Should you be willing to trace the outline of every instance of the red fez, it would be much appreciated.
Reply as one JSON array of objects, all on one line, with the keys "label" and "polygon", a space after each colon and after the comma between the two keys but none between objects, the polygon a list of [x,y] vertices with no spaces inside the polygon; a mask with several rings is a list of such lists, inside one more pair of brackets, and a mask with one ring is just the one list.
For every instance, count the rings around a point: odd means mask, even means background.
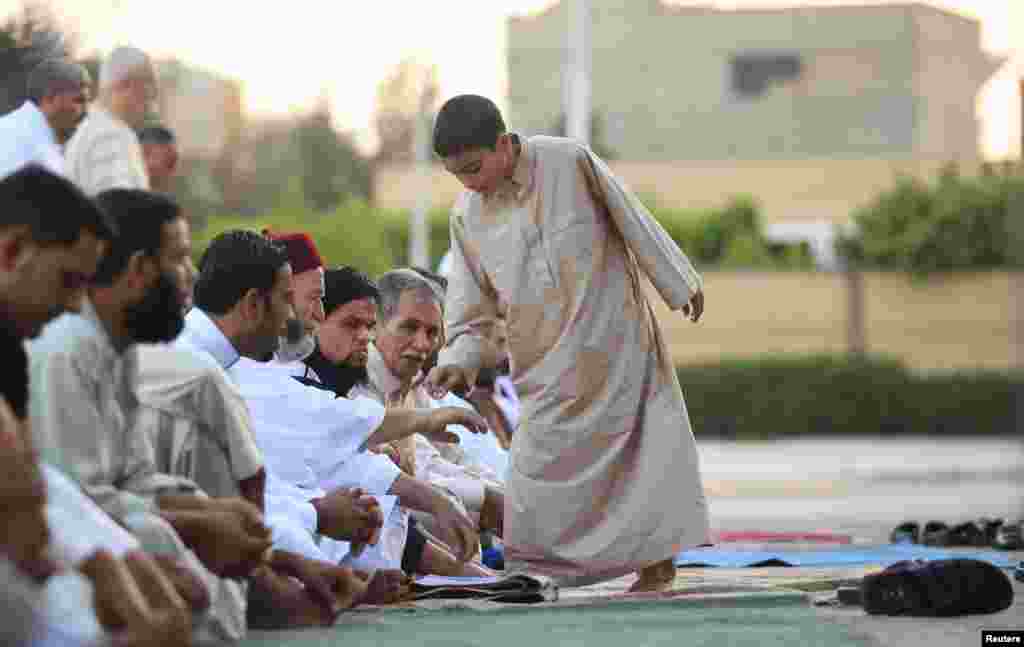
[{"label": "red fez", "polygon": [[274,233],[267,229],[262,232],[269,239],[284,246],[294,274],[298,274],[324,266],[322,260],[313,241],[309,235],[303,232],[285,233]]}]

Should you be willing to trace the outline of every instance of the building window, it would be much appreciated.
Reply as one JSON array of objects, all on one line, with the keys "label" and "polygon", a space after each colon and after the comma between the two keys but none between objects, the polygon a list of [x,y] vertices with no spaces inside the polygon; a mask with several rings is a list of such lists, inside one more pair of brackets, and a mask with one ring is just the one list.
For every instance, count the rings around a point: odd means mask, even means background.
[{"label": "building window", "polygon": [[733,95],[743,99],[755,99],[765,94],[771,85],[796,80],[801,76],[802,62],[800,56],[794,53],[768,52],[746,52],[732,55],[730,59],[731,85]]}]

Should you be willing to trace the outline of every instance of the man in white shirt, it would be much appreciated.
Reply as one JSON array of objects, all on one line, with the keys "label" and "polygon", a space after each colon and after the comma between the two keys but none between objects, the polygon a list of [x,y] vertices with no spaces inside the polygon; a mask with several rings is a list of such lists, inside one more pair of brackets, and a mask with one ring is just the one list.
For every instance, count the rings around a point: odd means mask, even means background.
[{"label": "man in white shirt", "polygon": [[[466,563],[478,549],[478,539],[471,521],[435,489],[403,474],[385,457],[367,452],[366,448],[420,432],[450,441],[458,438],[444,429],[449,424],[459,424],[482,431],[484,422],[473,412],[448,408],[429,412],[387,411],[372,399],[336,399],[332,393],[296,381],[306,368],[299,362],[285,363],[272,358],[281,346],[273,336],[271,345],[254,341],[267,336],[256,328],[246,333],[245,313],[255,307],[273,307],[273,298],[267,306],[258,306],[258,292],[240,289],[242,278],[255,272],[251,253],[239,252],[257,245],[254,232],[228,232],[215,239],[205,253],[195,291],[195,309],[188,315],[185,333],[210,337],[211,325],[230,334],[224,335],[232,341],[210,345],[218,353],[233,358],[229,372],[236,380],[250,408],[257,441],[263,451],[269,470],[299,489],[331,491],[339,487],[359,487],[376,496],[398,496],[401,507],[429,511],[442,521],[442,536],[455,553],[441,567],[427,559],[426,572],[448,575],[469,574]],[[285,235],[288,261],[281,269],[289,297],[285,303],[294,303],[298,314],[298,337],[305,337],[322,317],[322,265],[308,236]],[[386,556],[388,566],[394,568],[405,548],[397,545]],[[389,536],[388,524],[402,525],[386,519],[384,540]],[[293,264],[301,280],[291,282]],[[394,530],[394,536],[404,542],[405,533]],[[279,324],[274,334],[288,336]],[[425,551],[424,556],[436,556],[441,551]],[[304,344],[289,343],[293,348]]]},{"label": "man in white shirt", "polygon": [[142,127],[149,111],[153,110],[157,95],[156,75],[149,57],[143,52],[133,47],[117,47],[104,61],[100,70],[98,99],[90,108],[88,115],[66,146],[67,175],[91,197],[111,188],[149,189],[150,185],[142,151],[135,129]]},{"label": "man in white shirt", "polygon": [[39,163],[55,174],[64,175],[65,164],[61,147],[72,135],[84,116],[91,81],[87,71],[82,66],[62,60],[50,59],[42,62],[33,69],[28,78],[28,98],[20,108],[0,117],[0,179],[31,162]]}]

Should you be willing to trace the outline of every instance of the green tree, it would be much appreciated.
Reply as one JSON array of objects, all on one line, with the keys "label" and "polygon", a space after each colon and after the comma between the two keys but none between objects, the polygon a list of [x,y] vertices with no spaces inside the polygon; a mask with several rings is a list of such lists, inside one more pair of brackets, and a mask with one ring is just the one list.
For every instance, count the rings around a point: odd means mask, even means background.
[{"label": "green tree", "polygon": [[322,101],[313,113],[299,121],[293,132],[293,136],[303,196],[307,204],[317,212],[329,211],[350,198],[370,199],[372,191],[372,175],[369,162],[360,155],[350,137],[338,133],[332,125],[331,113],[326,101]]},{"label": "green tree", "polygon": [[913,272],[922,275],[935,272],[986,269],[1014,265],[1010,243],[1013,218],[1021,218],[1012,207],[1024,192],[1024,169],[1016,164],[998,168],[989,168],[977,177],[962,176],[953,165],[944,170],[936,181],[930,184],[914,178],[899,178],[894,187],[852,214],[858,229],[855,234],[840,240],[838,249],[847,259],[862,266]]}]

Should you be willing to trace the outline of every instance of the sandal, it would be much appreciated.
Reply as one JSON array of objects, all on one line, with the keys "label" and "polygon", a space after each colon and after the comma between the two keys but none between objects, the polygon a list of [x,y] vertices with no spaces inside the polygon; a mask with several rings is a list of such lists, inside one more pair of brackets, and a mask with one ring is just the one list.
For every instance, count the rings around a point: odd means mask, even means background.
[{"label": "sandal", "polygon": [[899,524],[890,534],[890,543],[895,544],[918,544],[920,535],[920,527],[917,522],[910,521]]},{"label": "sandal", "polygon": [[966,547],[983,547],[990,546],[993,540],[988,537],[985,529],[980,523],[974,522],[966,522],[956,525],[949,529],[947,537],[947,543],[944,545],[955,547],[961,546]]},{"label": "sandal", "polygon": [[938,521],[929,521],[925,524],[921,538],[921,543],[927,546],[948,546],[950,529],[944,522]]}]

